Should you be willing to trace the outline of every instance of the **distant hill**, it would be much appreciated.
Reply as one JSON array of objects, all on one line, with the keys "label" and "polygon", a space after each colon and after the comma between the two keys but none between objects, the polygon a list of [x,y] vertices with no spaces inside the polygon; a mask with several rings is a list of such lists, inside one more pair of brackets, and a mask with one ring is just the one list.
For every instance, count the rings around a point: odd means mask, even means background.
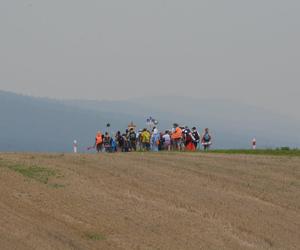
[{"label": "distant hill", "polygon": [[50,152],[71,151],[73,140],[76,139],[80,142],[81,151],[87,146],[93,144],[95,133],[100,129],[104,130],[107,122],[114,124],[118,124],[123,127],[127,125],[129,120],[135,117],[130,117],[120,114],[113,114],[91,110],[82,109],[62,104],[57,101],[53,100],[23,96],[5,92],[0,92],[0,112],[1,116],[0,129],[0,151],[45,151]]},{"label": "distant hill", "polygon": [[280,147],[284,145],[292,147],[300,147],[300,136],[298,132],[300,125],[300,121],[291,118],[280,114],[276,114],[266,109],[228,100],[197,99],[184,97],[150,97],[148,98],[133,99],[124,101],[83,101],[76,100],[64,102],[68,105],[79,107],[89,110],[105,111],[112,113],[122,112],[122,114],[134,114],[138,116],[152,115],[160,121],[160,128],[167,128],[175,121],[183,125],[194,126],[202,130],[206,127],[210,128],[215,138],[215,147],[220,148],[247,148],[252,138],[256,137],[260,147]]},{"label": "distant hill", "polygon": [[107,122],[112,123],[111,131],[124,130],[129,122],[133,121],[141,128],[145,127],[146,118],[151,115],[158,119],[160,129],[170,128],[173,122],[177,122],[201,128],[210,127],[215,139],[215,148],[247,148],[252,137],[256,136],[260,147],[277,147],[281,146],[300,147],[300,137],[298,133],[300,123],[285,117],[258,108],[223,100],[200,100],[181,97],[161,97],[142,99],[134,99],[126,101],[62,101],[24,96],[2,91],[0,91],[0,151],[35,151],[60,152],[71,151],[73,139],[79,140],[81,150],[93,143],[95,132],[100,129],[104,132]]}]

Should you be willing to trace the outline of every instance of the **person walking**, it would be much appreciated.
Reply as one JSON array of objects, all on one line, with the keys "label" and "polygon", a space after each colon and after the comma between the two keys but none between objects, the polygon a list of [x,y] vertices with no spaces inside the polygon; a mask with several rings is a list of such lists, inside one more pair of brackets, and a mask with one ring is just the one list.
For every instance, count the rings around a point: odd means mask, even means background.
[{"label": "person walking", "polygon": [[95,141],[95,145],[93,146],[97,149],[96,150],[98,153],[102,151],[103,143],[103,136],[101,132],[99,130],[96,135]]},{"label": "person walking", "polygon": [[180,151],[182,148],[182,137],[183,135],[182,130],[177,123],[174,123],[173,126],[173,130],[171,138],[172,138],[173,144],[174,145],[174,149]]},{"label": "person walking", "polygon": [[171,138],[170,133],[167,129],[167,131],[165,131],[165,134],[161,137],[163,137],[164,149],[168,151],[172,150],[171,149]]},{"label": "person walking", "polygon": [[103,140],[103,144],[104,146],[105,152],[112,152],[112,143],[111,138],[108,132],[106,132]]},{"label": "person walking", "polygon": [[132,151],[136,151],[137,149],[137,137],[136,133],[132,127],[129,131],[128,136],[130,144],[130,150]]},{"label": "person walking", "polygon": [[199,132],[198,132],[196,127],[193,127],[192,130],[192,134],[194,138],[194,143],[193,141],[196,151],[198,147],[198,145],[200,142],[200,136]]},{"label": "person walking", "polygon": [[137,138],[136,141],[136,145],[137,151],[141,151],[142,149],[141,135],[143,131],[142,130],[138,130],[136,137]]},{"label": "person walking", "polygon": [[157,152],[160,150],[158,149],[159,147],[160,139],[160,135],[157,128],[155,127],[154,126],[153,132],[151,138],[151,147],[152,151]]},{"label": "person walking", "polygon": [[122,152],[129,152],[130,143],[129,142],[127,135],[124,133],[122,136],[123,143],[122,148]]},{"label": "person walking", "polygon": [[185,150],[188,151],[195,151],[195,147],[194,143],[195,139],[193,136],[193,135],[191,131],[188,127],[185,127],[184,133],[185,143]]},{"label": "person walking", "polygon": [[144,127],[142,134],[141,132],[141,137],[142,147],[144,151],[149,151],[150,149],[150,143],[151,135],[149,131],[145,128]]},{"label": "person walking", "polygon": [[203,135],[202,133],[202,137],[201,141],[205,151],[209,150],[210,147],[212,143],[212,137],[210,133],[208,128],[205,128]]},{"label": "person walking", "polygon": [[124,140],[122,136],[121,131],[118,131],[115,136],[115,140],[117,144],[117,151],[122,151],[123,146],[124,144]]}]

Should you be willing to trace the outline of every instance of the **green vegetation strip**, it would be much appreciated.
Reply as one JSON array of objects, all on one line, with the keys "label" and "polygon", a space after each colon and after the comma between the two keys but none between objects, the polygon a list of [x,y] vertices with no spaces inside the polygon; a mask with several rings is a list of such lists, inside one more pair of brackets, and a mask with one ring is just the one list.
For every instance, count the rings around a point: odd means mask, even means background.
[{"label": "green vegetation strip", "polygon": [[43,167],[35,166],[27,166],[19,164],[14,164],[16,165],[9,165],[8,168],[16,172],[21,174],[26,177],[33,179],[42,183],[47,184],[50,177],[56,175],[56,172],[52,170]]},{"label": "green vegetation strip", "polygon": [[262,155],[281,156],[295,156],[300,157],[300,150],[298,149],[288,149],[283,148],[285,149],[267,149],[249,150],[238,149],[224,150],[212,150],[207,152],[209,153],[213,153],[232,154],[238,154],[257,155]]},{"label": "green vegetation strip", "polygon": [[87,239],[95,241],[105,240],[105,236],[95,233],[86,233],[85,236]]}]

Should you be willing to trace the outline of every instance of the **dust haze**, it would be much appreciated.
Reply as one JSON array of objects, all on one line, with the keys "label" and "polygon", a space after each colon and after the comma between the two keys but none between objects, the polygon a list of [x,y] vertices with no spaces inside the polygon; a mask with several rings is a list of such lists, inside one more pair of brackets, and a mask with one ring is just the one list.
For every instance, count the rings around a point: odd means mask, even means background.
[{"label": "dust haze", "polygon": [[0,89],[37,96],[74,99],[105,99],[116,100],[147,96],[179,96],[234,100],[263,107],[300,119],[297,108],[300,104],[299,70],[300,54],[299,46],[300,3],[296,1],[267,0],[263,1],[181,1],[177,0],[151,1],[80,1],[76,0],[20,1],[0,1],[0,28],[1,32],[0,55]]}]

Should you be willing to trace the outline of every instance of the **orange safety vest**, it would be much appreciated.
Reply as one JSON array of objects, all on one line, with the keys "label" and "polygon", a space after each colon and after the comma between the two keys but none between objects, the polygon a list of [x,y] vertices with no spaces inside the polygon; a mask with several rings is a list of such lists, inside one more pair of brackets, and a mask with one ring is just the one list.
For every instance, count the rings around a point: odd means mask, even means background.
[{"label": "orange safety vest", "polygon": [[172,139],[174,139],[174,140],[182,138],[182,131],[178,126],[173,133],[172,135]]},{"label": "orange safety vest", "polygon": [[96,138],[96,143],[97,145],[102,143],[103,141],[102,135],[99,131],[99,133],[97,133]]}]

